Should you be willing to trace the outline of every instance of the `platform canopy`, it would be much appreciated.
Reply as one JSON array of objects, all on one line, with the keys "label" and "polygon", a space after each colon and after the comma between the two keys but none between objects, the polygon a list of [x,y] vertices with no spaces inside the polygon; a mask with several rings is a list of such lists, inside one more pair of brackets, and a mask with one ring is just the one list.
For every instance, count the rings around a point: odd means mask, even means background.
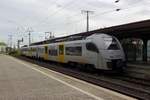
[{"label": "platform canopy", "polygon": [[99,33],[103,32],[106,33],[111,34],[121,39],[126,38],[130,38],[134,37],[135,38],[150,39],[150,20],[146,20],[142,21],[136,22],[120,25],[114,26],[106,28],[94,30],[90,32],[94,33],[96,32],[97,33],[101,32]]},{"label": "platform canopy", "polygon": [[150,39],[150,20],[145,20],[143,21],[136,22],[120,25],[114,26],[100,29],[94,30],[88,32],[84,32],[71,35],[63,37],[61,37],[53,39],[43,41],[35,43],[33,43],[30,45],[42,44],[54,42],[65,41],[69,39],[74,38],[74,37],[77,38],[77,37],[82,38],[86,37],[95,33],[105,33],[116,36],[116,37],[120,39],[129,38],[135,38],[148,39],[146,40]]}]

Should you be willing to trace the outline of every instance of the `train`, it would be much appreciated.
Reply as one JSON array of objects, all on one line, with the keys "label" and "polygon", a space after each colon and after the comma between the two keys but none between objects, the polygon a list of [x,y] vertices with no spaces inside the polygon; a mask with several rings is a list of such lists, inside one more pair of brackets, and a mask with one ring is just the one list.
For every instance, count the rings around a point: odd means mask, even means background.
[{"label": "train", "polygon": [[124,52],[120,42],[119,41],[116,37],[103,33],[95,33],[85,37],[81,36],[71,36],[66,38],[58,39],[57,38],[48,43],[39,44],[35,44],[28,46],[24,46],[20,48],[21,54],[24,56],[31,57],[29,58],[42,59],[48,61],[52,61],[60,63],[69,64],[80,65],[84,67],[89,67],[100,70],[123,70],[126,65],[126,61]]}]

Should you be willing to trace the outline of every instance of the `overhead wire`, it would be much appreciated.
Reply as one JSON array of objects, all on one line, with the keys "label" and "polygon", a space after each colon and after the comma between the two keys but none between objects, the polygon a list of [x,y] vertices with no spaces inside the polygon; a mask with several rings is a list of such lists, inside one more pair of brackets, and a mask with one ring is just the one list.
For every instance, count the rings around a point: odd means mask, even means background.
[{"label": "overhead wire", "polygon": [[[83,19],[84,18],[74,21],[73,22],[81,22],[79,21]],[[78,15],[79,14],[75,14],[75,15],[72,16],[74,17]],[[57,24],[53,24],[53,26],[57,25]],[[85,1],[84,4],[86,3]],[[101,12],[104,13],[106,12]],[[69,24],[72,22],[69,23],[67,24]],[[61,23],[57,23],[59,24]],[[100,8],[101,8],[101,7],[100,6]]]},{"label": "overhead wire", "polygon": [[[69,18],[70,19],[70,18],[75,18],[76,16],[79,16],[79,13],[75,13],[75,14],[68,17],[71,17]],[[51,26],[54,26],[61,23],[60,22],[59,23],[53,24]],[[81,19],[75,21],[76,22],[80,21]],[[84,4],[86,4],[85,1]],[[68,23],[69,25],[70,23]],[[60,21],[63,22],[63,21]],[[77,8],[77,7],[76,7]],[[101,7],[100,7],[101,8]],[[72,16],[72,17],[71,16]],[[83,18],[82,18],[83,19]],[[73,22],[74,22],[74,21]]]},{"label": "overhead wire", "polygon": [[[90,17],[93,17],[91,18],[96,17],[100,15],[101,16],[106,14],[110,14],[111,13],[116,12],[116,9],[112,9],[114,10],[110,10],[103,12],[101,12],[93,16]],[[119,9],[122,11],[123,10],[130,9],[136,7],[138,3],[141,3],[139,2],[132,4],[125,8],[124,8]],[[66,23],[69,24],[73,24],[81,22],[83,19],[82,17],[81,19],[73,21],[74,22]],[[54,28],[53,27],[53,29],[54,29]]]},{"label": "overhead wire", "polygon": [[[62,7],[58,9],[54,12],[48,15],[40,24],[44,24],[43,23],[47,22],[47,20],[48,20],[50,16],[54,16],[59,13],[64,9],[72,4],[74,4],[72,3],[76,1],[74,0],[72,0],[66,4]],[[37,24],[32,27],[37,27],[39,24]]]},{"label": "overhead wire", "polygon": [[[72,17],[75,17],[79,15],[79,13],[76,13],[77,14],[71,15]],[[48,23],[49,21],[45,21],[45,22],[40,23],[40,25],[43,23],[44,24],[44,23],[46,24],[46,23]],[[82,4],[84,4],[84,6],[87,6],[85,2],[83,3]],[[75,6],[75,8],[80,8],[78,6]],[[57,25],[57,23],[52,25]],[[55,12],[56,14],[59,14]],[[72,9],[71,7],[70,9]],[[63,22],[62,20],[61,22]],[[60,22],[58,24],[60,24]],[[65,13],[62,13],[65,14]],[[81,4],[81,3],[80,4]],[[101,7],[100,7],[101,8]],[[59,11],[59,10],[58,10]],[[70,16],[69,16],[70,17]],[[47,20],[48,20],[48,19]],[[52,23],[52,22],[51,22]]]},{"label": "overhead wire", "polygon": [[[100,15],[100,16],[106,14],[111,13],[116,11],[116,9],[114,10],[109,10],[104,12],[100,12],[100,13],[93,16],[90,17],[96,17]],[[73,24],[78,23],[84,20],[82,19],[84,18],[82,18],[77,20],[67,23],[69,22],[65,23],[68,25],[69,24]],[[130,9],[128,8],[133,8],[133,5],[138,4],[136,3],[134,4],[133,4],[125,8],[121,8],[121,10]],[[50,25],[54,27],[54,26],[58,24],[52,24],[54,25]],[[49,29],[56,29],[54,28],[50,27],[52,28]],[[61,22],[57,23],[59,24]],[[75,17],[74,15],[73,17]],[[138,1],[138,3],[139,3],[139,2]],[[75,13],[75,15],[76,15],[76,14]],[[77,15],[78,15],[78,14],[77,13]],[[60,24],[60,25],[61,25],[62,24]]]}]

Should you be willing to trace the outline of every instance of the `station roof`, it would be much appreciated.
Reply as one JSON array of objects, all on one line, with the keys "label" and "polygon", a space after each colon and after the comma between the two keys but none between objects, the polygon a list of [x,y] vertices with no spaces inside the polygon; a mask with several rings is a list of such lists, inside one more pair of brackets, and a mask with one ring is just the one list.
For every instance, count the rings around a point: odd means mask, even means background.
[{"label": "station roof", "polygon": [[63,37],[56,38],[52,39],[39,42],[33,43],[31,45],[43,44],[56,42],[67,41],[69,38],[69,40],[73,37],[75,37],[75,39],[79,38],[83,38],[93,34],[96,33],[105,33],[116,36],[116,37],[120,39],[127,38],[135,38],[150,39],[150,20],[143,20],[145,21],[141,21],[130,23],[125,24],[121,25],[113,26],[105,28],[94,30],[88,32],[84,32],[71,35]]},{"label": "station roof", "polygon": [[121,39],[126,38],[139,38],[146,39],[150,39],[150,20],[143,20],[145,21],[140,21],[126,24],[115,26],[110,27],[101,29],[99,29],[91,31],[92,33],[95,32],[93,33],[98,32],[102,32],[110,34],[115,36]]}]

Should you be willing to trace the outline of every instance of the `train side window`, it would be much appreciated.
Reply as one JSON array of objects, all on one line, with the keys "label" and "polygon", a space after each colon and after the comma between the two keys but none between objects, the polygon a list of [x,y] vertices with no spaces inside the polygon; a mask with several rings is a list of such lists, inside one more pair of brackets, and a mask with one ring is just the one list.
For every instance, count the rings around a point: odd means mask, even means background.
[{"label": "train side window", "polygon": [[57,56],[58,54],[57,53],[57,49],[53,49],[49,50],[49,55],[53,56]]},{"label": "train side window", "polygon": [[91,43],[86,43],[86,46],[87,50],[99,53],[99,51],[95,44],[90,42]]},{"label": "train side window", "polygon": [[62,55],[64,54],[64,46],[63,45],[59,45],[59,54]]},{"label": "train side window", "polygon": [[68,47],[64,48],[66,49],[66,55],[81,56],[82,56],[82,47],[81,46],[77,46],[75,47]]}]

